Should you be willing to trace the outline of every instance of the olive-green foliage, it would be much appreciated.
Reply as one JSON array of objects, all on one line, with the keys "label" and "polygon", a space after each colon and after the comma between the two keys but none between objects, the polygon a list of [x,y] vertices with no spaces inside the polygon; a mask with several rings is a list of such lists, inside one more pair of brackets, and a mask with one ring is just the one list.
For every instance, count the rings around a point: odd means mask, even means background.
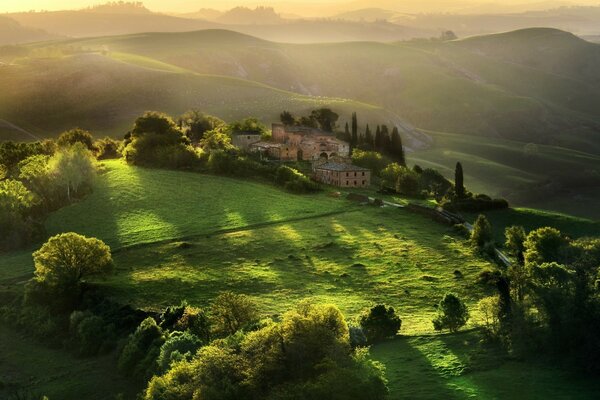
[{"label": "olive-green foliage", "polygon": [[472,245],[481,248],[487,243],[491,242],[493,240],[493,236],[491,226],[485,215],[480,214],[477,218],[473,226],[473,231],[472,231],[470,240]]},{"label": "olive-green foliage", "polygon": [[249,117],[239,121],[233,122],[227,127],[227,131],[229,134],[244,133],[253,133],[263,135],[267,134],[267,128],[260,122],[258,118],[253,117]]},{"label": "olive-green foliage", "polygon": [[36,196],[23,185],[20,181],[8,179],[0,181],[0,248],[10,248],[17,247],[27,242],[32,238],[34,231],[32,225],[27,221],[27,217],[37,202]]},{"label": "olive-green foliage", "polygon": [[435,330],[440,330],[447,329],[455,333],[460,327],[464,326],[469,318],[469,313],[465,304],[455,295],[451,293],[446,293],[438,305],[438,316],[432,321]]},{"label": "olive-green foliage", "polygon": [[116,340],[115,326],[111,323],[106,323],[102,317],[95,315],[88,311],[74,311],[70,316],[69,320],[70,330],[74,343],[77,347],[78,351],[81,355],[94,355],[106,352],[114,348]]},{"label": "olive-green foliage", "polygon": [[112,159],[116,159],[121,157],[120,148],[122,144],[118,141],[109,137],[105,137],[104,139],[97,140],[94,144],[96,151],[96,156],[98,160]]},{"label": "olive-green foliage", "polygon": [[384,169],[389,164],[389,160],[383,156],[379,153],[374,151],[366,151],[358,149],[354,149],[352,156],[352,160],[353,164],[366,168],[370,169],[375,176],[379,176]]},{"label": "olive-green foliage", "polygon": [[232,152],[236,149],[231,142],[231,137],[224,131],[226,130],[221,128],[217,128],[212,130],[204,132],[203,138],[200,142],[200,146],[206,151],[222,150],[223,151]]},{"label": "olive-green foliage", "polygon": [[182,315],[173,325],[173,329],[178,331],[189,332],[191,333],[206,343],[211,339],[211,323],[209,315],[202,309],[186,305]]},{"label": "olive-green foliage", "polygon": [[423,169],[415,168],[414,170],[419,176],[419,190],[424,191],[436,197],[440,197],[447,193],[447,192],[452,186],[451,182],[447,179],[437,170],[430,168]]},{"label": "olive-green foliage", "polygon": [[398,177],[395,188],[398,193],[403,194],[409,196],[414,196],[419,194],[419,180],[418,176],[415,172],[408,169],[405,169]]},{"label": "olive-green foliage", "polygon": [[63,147],[69,147],[79,143],[83,144],[88,150],[93,151],[95,150],[94,141],[92,134],[88,131],[79,128],[75,128],[61,133],[57,140],[58,146]]},{"label": "olive-green foliage", "polygon": [[543,227],[530,232],[527,237],[524,243],[525,249],[524,257],[527,264],[540,264],[546,262],[562,262],[566,259],[568,250],[568,239],[562,235],[560,231],[554,228],[548,227]]},{"label": "olive-green foliage", "polygon": [[365,310],[361,316],[359,322],[369,342],[373,343],[388,338],[393,337],[397,334],[401,327],[402,322],[400,318],[396,313],[393,307],[380,304],[374,306],[369,310]]},{"label": "olive-green foliage", "polygon": [[158,326],[153,318],[147,317],[130,336],[119,357],[118,366],[121,371],[125,374],[143,380],[149,379],[157,369],[156,361],[160,353],[160,349],[165,340],[165,335],[162,329]]},{"label": "olive-green foliage", "polygon": [[42,201],[43,206],[47,209],[51,209],[58,205],[62,196],[62,190],[59,190],[59,183],[57,175],[50,167],[50,156],[46,155],[33,155],[20,162],[17,167],[19,172],[18,178],[27,185],[27,187],[37,194]]},{"label": "olive-green foliage", "polygon": [[46,140],[42,142],[20,142],[6,141],[0,142],[0,164],[7,168],[8,172],[20,162],[33,155],[50,155],[54,153],[56,145],[52,140]]},{"label": "olive-green foliage", "polygon": [[237,336],[227,341],[218,341],[209,346],[203,347],[191,361],[184,361],[173,365],[172,369],[164,375],[151,380],[145,392],[145,399],[189,399],[202,400],[225,399],[316,399],[321,398],[344,399],[350,395],[368,399],[384,399],[387,393],[386,383],[382,366],[369,359],[366,350],[355,352],[350,349],[348,328],[343,316],[335,306],[301,303],[296,309],[286,313],[280,323],[270,323],[256,331]]},{"label": "olive-green foliage", "polygon": [[49,168],[55,176],[58,185],[62,186],[66,193],[66,196],[69,202],[73,195],[81,195],[86,189],[90,190],[96,174],[96,162],[92,153],[81,143],[75,143],[74,145],[66,147],[62,147],[49,159]]},{"label": "olive-green foliage", "polygon": [[173,331],[161,346],[159,355],[157,359],[158,371],[162,373],[166,372],[173,363],[184,360],[190,361],[202,344],[202,341],[198,337],[191,333],[187,332]]},{"label": "olive-green foliage", "polygon": [[217,335],[226,336],[231,335],[250,323],[258,319],[258,311],[255,303],[246,295],[229,292],[222,293],[213,300],[210,310],[211,319],[214,331]]},{"label": "olive-green foliage", "polygon": [[37,251],[33,253],[35,268],[35,276],[37,280],[55,286],[73,286],[78,284],[81,280],[91,276],[108,273],[112,267],[112,260],[110,248],[105,243],[98,239],[85,237],[72,232],[57,235],[52,237]]},{"label": "olive-green foliage", "polygon": [[525,242],[527,235],[524,228],[521,226],[510,226],[505,229],[505,237],[506,239],[504,247],[510,254],[517,258],[519,263],[523,263],[524,260]]},{"label": "olive-green foliage", "polygon": [[319,186],[314,182],[313,182],[303,174],[296,169],[286,166],[280,166],[275,172],[275,182],[279,185],[283,186],[286,190],[297,193],[307,193],[319,190]]},{"label": "olive-green foliage", "polygon": [[224,126],[225,122],[219,118],[214,116],[205,114],[198,110],[194,109],[185,113],[178,118],[177,122],[189,140],[193,143],[197,143],[203,139],[205,133],[207,132]]},{"label": "olive-green foliage", "polygon": [[189,140],[177,126],[170,116],[156,112],[147,112],[136,120],[131,131],[125,135],[123,156],[128,163],[138,165],[173,168],[188,168],[194,166],[198,159],[196,152],[189,144]]}]

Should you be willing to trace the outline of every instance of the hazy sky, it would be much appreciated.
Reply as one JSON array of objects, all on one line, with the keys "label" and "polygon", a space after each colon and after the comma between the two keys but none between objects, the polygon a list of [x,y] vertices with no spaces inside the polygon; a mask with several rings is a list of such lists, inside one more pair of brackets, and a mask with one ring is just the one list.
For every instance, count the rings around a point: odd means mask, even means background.
[{"label": "hazy sky", "polygon": [[[167,0],[146,0],[142,2],[151,10],[158,11],[187,12],[207,8],[227,9],[240,5],[250,6],[263,5],[269,5],[281,8],[290,8],[299,9],[301,5],[310,3],[309,7],[318,4],[336,5],[341,9],[353,9],[365,7],[376,7],[391,8],[397,4],[397,9],[404,8],[417,8],[421,5],[427,4],[428,11],[434,11],[439,4],[441,9],[452,4],[472,5],[493,3],[500,4],[519,4],[538,3],[559,4],[589,4],[600,3],[598,0],[473,0],[357,0],[350,1],[346,0]],[[34,10],[54,10],[82,8],[92,5],[104,3],[108,0],[0,0],[0,12],[8,12]]]}]

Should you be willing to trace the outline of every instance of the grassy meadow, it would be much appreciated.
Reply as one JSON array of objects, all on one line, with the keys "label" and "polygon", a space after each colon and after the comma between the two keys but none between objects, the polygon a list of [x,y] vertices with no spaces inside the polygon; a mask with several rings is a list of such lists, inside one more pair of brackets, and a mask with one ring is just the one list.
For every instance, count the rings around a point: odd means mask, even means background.
[{"label": "grassy meadow", "polygon": [[506,354],[496,347],[482,343],[480,335],[476,332],[465,332],[455,335],[444,335],[409,337],[402,337],[374,346],[371,351],[372,357],[385,364],[389,382],[391,399],[417,399],[428,400],[447,399],[451,400],[470,399],[481,399],[485,400],[500,399],[530,400],[535,399],[557,399],[564,400],[579,399],[586,400],[597,399],[600,395],[600,384],[584,377],[562,370],[560,366],[549,363],[542,359],[535,361],[522,361],[509,358]]},{"label": "grassy meadow", "polygon": [[[324,194],[295,196],[269,185],[195,173],[145,169],[129,166],[119,161],[107,161],[92,194],[81,201],[52,214],[45,225],[49,234],[71,231],[101,238],[113,247],[115,273],[95,281],[113,301],[152,311],[186,300],[193,305],[206,306],[219,292],[228,290],[252,296],[265,316],[277,317],[305,297],[338,305],[351,323],[364,308],[379,302],[394,306],[402,319],[401,337],[372,347],[372,355],[386,366],[392,399],[461,399],[465,398],[512,399],[515,386],[524,398],[597,398],[600,389],[586,378],[575,378],[552,367],[508,359],[502,351],[484,346],[475,325],[481,320],[476,305],[481,298],[494,293],[494,289],[477,282],[480,272],[493,267],[491,262],[478,256],[453,230],[400,208],[362,206]],[[114,358],[78,359],[64,352],[49,349],[0,327],[0,378],[6,391],[16,384],[26,385],[53,398],[113,399],[115,394],[136,390],[115,375]],[[440,297],[449,290],[461,296],[471,311],[471,319],[462,333],[455,335],[435,335],[431,321]],[[6,290],[18,290],[32,270],[30,250],[0,256],[0,282]],[[595,227],[574,218],[564,221],[582,234]],[[516,210],[517,215],[531,215],[551,221],[557,214],[535,214],[526,210]],[[495,226],[514,218],[506,212],[490,218]]]}]

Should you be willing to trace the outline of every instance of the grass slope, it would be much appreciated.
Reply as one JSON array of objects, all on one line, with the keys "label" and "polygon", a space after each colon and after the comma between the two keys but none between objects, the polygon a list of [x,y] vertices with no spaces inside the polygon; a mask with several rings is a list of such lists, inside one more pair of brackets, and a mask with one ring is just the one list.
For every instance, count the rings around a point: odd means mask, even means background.
[{"label": "grass slope", "polygon": [[350,98],[378,105],[406,118],[415,125],[425,129],[508,138],[600,152],[597,139],[600,128],[600,118],[596,105],[600,100],[600,75],[595,67],[600,57],[600,46],[582,40],[568,33],[551,29],[529,29],[520,31],[452,42],[419,42],[385,43],[363,42],[296,45],[269,42],[232,32],[218,30],[178,33],[154,33],[70,41],[68,45],[140,55],[200,73],[221,74],[257,81],[286,90],[308,94]]},{"label": "grass slope", "polygon": [[104,162],[106,170],[100,177],[95,191],[81,202],[62,209],[50,216],[45,225],[50,236],[60,232],[72,231],[102,239],[114,248],[208,234],[225,230],[246,228],[255,225],[301,218],[308,218],[349,208],[344,204],[322,195],[306,196],[295,196],[268,185],[221,177],[182,172],[131,167],[118,160]]},{"label": "grass slope", "polygon": [[559,366],[545,364],[541,359],[537,362],[522,362],[510,359],[499,349],[483,345],[477,331],[453,335],[430,336],[399,338],[373,347],[371,351],[374,358],[385,364],[390,390],[390,399],[414,399],[425,400],[446,399],[453,400],[477,398],[486,400],[497,399],[597,399],[600,395],[600,385],[591,379],[562,370]]},{"label": "grass slope", "polygon": [[[121,376],[114,367],[116,362],[113,356],[107,356],[96,358],[77,358],[63,350],[49,348],[32,340],[22,336],[7,328],[0,326],[0,397],[4,399],[21,398],[40,398],[44,395],[51,399],[72,400],[84,399],[95,400],[113,400],[117,394],[122,393],[126,399],[132,399],[141,388]],[[15,390],[19,393],[22,397],[16,397]]]},{"label": "grass slope", "polygon": [[106,134],[120,138],[128,130],[136,117],[148,110],[164,111],[176,116],[192,108],[197,108],[230,121],[249,116],[258,116],[268,123],[277,119],[281,110],[288,109],[301,114],[322,106],[330,106],[341,112],[349,115],[352,111],[357,110],[375,120],[386,118],[390,114],[381,108],[349,100],[306,96],[273,88],[264,84],[236,78],[214,75],[201,75],[155,60],[132,54],[112,53],[110,57],[95,53],[65,55],[60,52],[41,50],[40,57],[26,58],[1,67],[0,82],[0,120],[5,120],[0,126],[0,140],[31,140],[31,135],[19,130],[15,126],[34,135],[51,138],[64,130],[77,126],[91,130],[98,136]]}]

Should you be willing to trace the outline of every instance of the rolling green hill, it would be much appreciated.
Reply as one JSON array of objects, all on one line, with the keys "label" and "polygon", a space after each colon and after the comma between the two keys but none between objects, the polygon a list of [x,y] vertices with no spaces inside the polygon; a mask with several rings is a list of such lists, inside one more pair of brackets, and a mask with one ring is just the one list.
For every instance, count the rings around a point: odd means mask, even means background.
[{"label": "rolling green hill", "polygon": [[419,42],[383,43],[363,42],[297,45],[270,42],[226,31],[206,31],[169,34],[146,34],[85,40],[68,43],[91,48],[141,55],[200,73],[217,73],[260,82],[282,89],[312,95],[349,98],[380,106],[400,115],[420,128],[441,131],[495,137],[567,147],[596,153],[600,152],[600,116],[596,110],[600,100],[600,73],[596,67],[600,58],[600,46],[582,40],[568,33],[551,29],[529,29],[515,32],[448,42]]},{"label": "rolling green hill", "polygon": [[[255,114],[267,124],[275,120],[283,109],[302,114],[318,106],[331,106],[341,115],[341,126],[355,110],[362,129],[366,123],[399,125],[413,162],[441,169],[450,179],[456,160],[466,164],[467,183],[472,190],[502,196],[518,206],[536,206],[598,218],[594,202],[598,199],[600,139],[600,72],[596,67],[600,58],[600,45],[589,43],[568,33],[551,29],[531,29],[446,42],[417,41],[393,43],[362,42],[296,45],[271,42],[235,32],[220,30],[174,33],[152,33],[84,39],[74,39],[23,46],[5,58],[0,77],[0,139],[30,140],[34,136],[53,136],[63,130],[78,125],[101,135],[121,136],[140,113],[151,108],[177,115],[192,107],[231,120]],[[573,197],[579,200],[579,207],[572,204]]]},{"label": "rolling green hill", "polygon": [[353,110],[359,110],[374,121],[391,117],[390,113],[380,108],[349,100],[307,96],[285,91],[247,80],[215,75],[202,75],[156,60],[130,54],[112,53],[110,57],[95,53],[65,55],[55,49],[36,49],[37,56],[18,60],[0,67],[0,89],[3,94],[0,98],[0,120],[5,120],[0,126],[0,140],[31,140],[31,136],[23,131],[42,137],[52,137],[64,130],[77,126],[91,130],[97,135],[106,134],[121,138],[137,116],[148,110],[159,110],[176,116],[192,108],[197,108],[230,121],[249,116],[257,116],[264,119],[265,123],[276,120],[282,110],[289,109],[299,113],[327,105],[349,115]]}]

